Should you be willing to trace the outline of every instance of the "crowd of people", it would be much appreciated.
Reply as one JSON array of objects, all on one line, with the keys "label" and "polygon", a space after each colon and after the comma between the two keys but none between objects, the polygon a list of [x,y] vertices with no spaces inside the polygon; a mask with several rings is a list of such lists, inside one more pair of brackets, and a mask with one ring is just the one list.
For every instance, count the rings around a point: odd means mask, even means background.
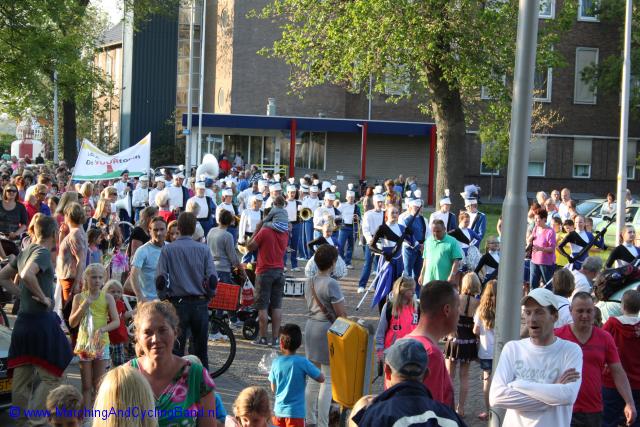
[{"label": "crowd of people", "polygon": [[[92,414],[92,425],[175,425],[171,414],[184,414],[180,425],[279,426],[328,426],[333,396],[327,330],[336,319],[350,314],[340,282],[354,267],[353,260],[359,245],[364,259],[356,290],[362,305],[372,292],[371,305],[380,313],[374,344],[384,380],[383,394],[364,397],[353,408],[350,423],[357,426],[402,425],[465,425],[471,363],[478,362],[482,375],[485,410],[473,416],[487,421],[492,415],[491,407],[507,409],[504,425],[614,425],[635,423],[640,374],[632,355],[639,349],[640,295],[633,284],[616,290],[609,298],[597,300],[594,283],[605,265],[597,252],[608,249],[588,218],[579,215],[569,189],[537,194],[529,212],[524,267],[522,309],[523,339],[507,343],[497,364],[493,366],[497,276],[500,268],[500,220],[494,235],[487,228],[487,215],[479,210],[479,187],[469,184],[460,195],[465,207],[456,215],[451,211],[452,196],[447,190],[430,216],[425,216],[422,195],[414,177],[402,177],[369,187],[348,184],[343,195],[335,184],[310,174],[296,179],[245,165],[237,155],[233,163],[220,159],[221,176],[213,177],[179,169],[132,177],[126,169],[113,181],[76,182],[64,161],[55,167],[4,160],[0,166],[3,199],[0,205],[1,255],[6,265],[0,272],[0,286],[13,296],[16,313],[8,364],[13,376],[12,404],[20,408],[53,409],[51,420],[18,418],[19,425],[57,422],[55,417],[83,420],[84,409],[105,410],[135,405],[156,412],[154,417],[117,422]],[[226,336],[209,328],[209,304],[219,282],[242,285],[252,275],[259,330],[253,345],[279,350],[268,377],[274,399],[260,386],[242,390],[228,416],[209,373],[208,345]],[[300,272],[304,264],[307,323],[283,325],[285,271]],[[640,254],[632,225],[622,230],[623,244],[611,250],[605,267],[633,264]],[[80,364],[81,390],[61,384],[65,370],[72,363]],[[615,212],[615,198],[609,194],[601,214]],[[232,328],[243,327],[233,310],[228,317]],[[135,296],[135,309],[125,302],[125,295]],[[75,408],[73,413],[54,412],[56,407]],[[296,353],[304,343],[304,355]]]}]

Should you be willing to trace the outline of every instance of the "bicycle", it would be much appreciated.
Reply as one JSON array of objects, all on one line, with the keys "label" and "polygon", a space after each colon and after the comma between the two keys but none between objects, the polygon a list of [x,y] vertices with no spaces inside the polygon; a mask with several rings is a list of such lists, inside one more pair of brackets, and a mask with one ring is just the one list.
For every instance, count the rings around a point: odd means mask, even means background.
[{"label": "bicycle", "polygon": [[228,370],[235,358],[236,352],[236,339],[234,333],[229,324],[229,317],[226,312],[220,317],[216,316],[216,310],[234,311],[238,310],[240,293],[241,286],[224,283],[218,283],[215,297],[208,303],[209,313],[209,336],[211,340],[215,330],[222,335],[222,339],[215,340],[216,345],[209,347],[208,351],[209,357],[209,372],[212,377],[218,377]]}]

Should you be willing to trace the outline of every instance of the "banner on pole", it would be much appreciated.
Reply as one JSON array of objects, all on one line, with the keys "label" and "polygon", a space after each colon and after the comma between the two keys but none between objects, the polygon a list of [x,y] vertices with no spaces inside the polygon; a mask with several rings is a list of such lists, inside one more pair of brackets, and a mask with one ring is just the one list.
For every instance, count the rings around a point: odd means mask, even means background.
[{"label": "banner on pole", "polygon": [[150,168],[150,157],[151,135],[150,133],[135,145],[121,152],[114,155],[109,155],[103,152],[89,141],[85,139],[82,144],[74,170],[72,179],[78,181],[118,179],[125,169],[129,171],[129,176],[134,177],[146,174]]}]

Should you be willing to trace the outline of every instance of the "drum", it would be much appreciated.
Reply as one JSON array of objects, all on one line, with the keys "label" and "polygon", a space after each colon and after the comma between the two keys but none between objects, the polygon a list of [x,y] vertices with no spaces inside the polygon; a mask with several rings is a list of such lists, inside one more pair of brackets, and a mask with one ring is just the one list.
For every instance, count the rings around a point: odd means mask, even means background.
[{"label": "drum", "polygon": [[304,296],[304,287],[306,282],[306,278],[301,278],[285,277],[285,281],[284,294],[285,296],[294,297]]}]

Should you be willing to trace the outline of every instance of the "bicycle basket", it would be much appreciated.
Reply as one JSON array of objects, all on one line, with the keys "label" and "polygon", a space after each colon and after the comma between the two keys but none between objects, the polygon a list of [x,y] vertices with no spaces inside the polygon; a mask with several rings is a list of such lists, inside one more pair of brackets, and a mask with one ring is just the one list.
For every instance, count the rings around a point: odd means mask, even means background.
[{"label": "bicycle basket", "polygon": [[221,310],[234,311],[238,309],[241,286],[219,282],[216,288],[216,295],[211,300],[207,306],[211,309],[217,309]]}]

